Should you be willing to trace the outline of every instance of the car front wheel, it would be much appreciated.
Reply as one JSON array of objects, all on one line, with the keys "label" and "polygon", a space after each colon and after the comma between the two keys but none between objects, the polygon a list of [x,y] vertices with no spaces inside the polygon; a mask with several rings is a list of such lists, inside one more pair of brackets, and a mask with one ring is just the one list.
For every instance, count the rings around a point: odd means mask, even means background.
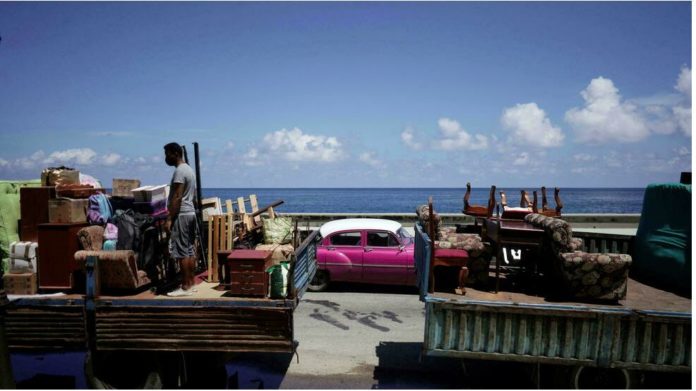
[{"label": "car front wheel", "polygon": [[329,284],[329,273],[325,270],[317,270],[314,277],[308,286],[308,290],[315,292],[320,292],[326,290]]}]

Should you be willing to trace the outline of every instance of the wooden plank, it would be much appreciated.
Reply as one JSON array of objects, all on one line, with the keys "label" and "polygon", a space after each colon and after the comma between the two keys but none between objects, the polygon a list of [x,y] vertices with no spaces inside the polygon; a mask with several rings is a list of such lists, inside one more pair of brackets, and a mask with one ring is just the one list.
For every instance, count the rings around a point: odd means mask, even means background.
[{"label": "wooden plank", "polygon": [[210,279],[213,273],[212,265],[213,253],[213,241],[212,243],[214,229],[213,231],[213,222],[212,220],[208,222],[208,249],[207,253],[208,259],[208,271],[207,275],[208,277],[208,281],[212,281]]},{"label": "wooden plank", "polygon": [[641,342],[639,362],[643,363],[648,363],[651,355],[652,329],[652,322],[645,322],[644,327],[643,337]]},{"label": "wooden plank", "polygon": [[255,194],[251,194],[249,197],[251,208],[251,213],[257,212],[259,208],[258,207],[257,197]]},{"label": "wooden plank", "polygon": [[247,213],[245,205],[244,198],[242,197],[238,197],[237,200],[237,204],[239,213],[245,214]]},{"label": "wooden plank", "polygon": [[543,320],[541,316],[537,316],[534,323],[534,336],[531,355],[538,356],[543,350],[542,346],[543,342],[542,336],[543,326]]},{"label": "wooden plank", "polygon": [[681,325],[677,325],[675,334],[674,343],[675,350],[672,359],[672,365],[680,365],[682,362],[684,357],[685,345],[682,340],[683,340],[684,327]]},{"label": "wooden plank", "polygon": [[459,329],[459,333],[458,350],[463,351],[468,350],[468,343],[469,337],[466,311],[462,311],[460,314]]},{"label": "wooden plank", "polygon": [[508,314],[505,314],[504,327],[502,347],[502,353],[510,353],[513,342],[512,333],[512,315]]},{"label": "wooden plank", "polygon": [[489,313],[489,321],[488,334],[487,347],[486,352],[493,352],[497,351],[496,347],[497,327],[497,314],[493,313]]},{"label": "wooden plank", "polygon": [[228,199],[225,201],[226,209],[226,214],[229,215],[234,215],[234,211],[233,204],[232,200]]},{"label": "wooden plank", "polygon": [[666,355],[669,348],[668,335],[668,325],[664,323],[660,325],[659,333],[657,341],[657,354],[656,358],[655,363],[659,365],[664,364],[666,360]]}]

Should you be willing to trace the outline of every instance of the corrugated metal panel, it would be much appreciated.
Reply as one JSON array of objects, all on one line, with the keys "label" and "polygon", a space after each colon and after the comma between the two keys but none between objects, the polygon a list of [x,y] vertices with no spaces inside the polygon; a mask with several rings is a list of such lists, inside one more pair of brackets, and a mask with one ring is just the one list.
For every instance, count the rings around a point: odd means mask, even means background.
[{"label": "corrugated metal panel", "polygon": [[439,302],[425,302],[428,310],[425,351],[432,355],[450,356],[502,360],[592,365],[612,367],[637,367],[656,370],[690,370],[691,343],[690,318],[678,317],[671,318],[663,316],[658,317],[640,316],[617,312],[583,311],[550,311],[546,308],[541,309],[498,306],[492,307],[462,304],[453,305]]},{"label": "corrugated metal panel", "polygon": [[296,290],[298,299],[302,297],[315,274],[317,269],[316,248],[316,241],[320,238],[318,230],[311,233],[295,251],[295,258],[293,270],[293,284]]},{"label": "corrugated metal panel", "polygon": [[36,306],[20,307],[8,306],[4,318],[7,341],[10,349],[38,349],[42,350],[65,349],[84,349],[86,345],[85,324],[83,308],[80,302],[80,305],[52,306]]},{"label": "corrugated metal panel", "polygon": [[293,347],[292,330],[292,308],[246,308],[242,309],[228,308],[183,308],[179,307],[159,308],[123,308],[101,307],[97,309],[96,324],[96,344],[98,349],[110,350],[119,349],[154,350],[225,351],[241,351],[292,352]]}]

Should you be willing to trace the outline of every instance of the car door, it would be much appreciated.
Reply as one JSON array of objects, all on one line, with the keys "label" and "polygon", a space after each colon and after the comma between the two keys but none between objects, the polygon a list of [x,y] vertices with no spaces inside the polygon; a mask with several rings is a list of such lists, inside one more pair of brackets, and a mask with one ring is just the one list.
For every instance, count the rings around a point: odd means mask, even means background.
[{"label": "car door", "polygon": [[366,238],[363,256],[363,269],[362,280],[366,282],[384,284],[392,284],[399,285],[406,284],[407,280],[408,255],[395,235],[390,231],[366,231]]},{"label": "car door", "polygon": [[358,282],[361,278],[361,274],[363,258],[362,233],[359,229],[354,231],[337,232],[328,237],[324,245],[325,254],[325,261],[324,266],[329,273],[331,281],[351,281]]}]

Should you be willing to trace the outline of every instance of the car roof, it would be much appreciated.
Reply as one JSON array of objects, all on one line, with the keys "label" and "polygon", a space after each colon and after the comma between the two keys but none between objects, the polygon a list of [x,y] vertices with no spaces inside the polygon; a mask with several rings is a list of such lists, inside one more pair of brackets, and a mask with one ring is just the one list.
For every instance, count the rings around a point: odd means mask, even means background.
[{"label": "car roof", "polygon": [[342,219],[331,221],[322,225],[320,229],[320,234],[325,237],[339,231],[356,230],[360,230],[364,229],[369,230],[382,230],[392,232],[396,234],[398,230],[403,226],[400,223],[392,220],[363,218],[352,218],[348,219]]}]

